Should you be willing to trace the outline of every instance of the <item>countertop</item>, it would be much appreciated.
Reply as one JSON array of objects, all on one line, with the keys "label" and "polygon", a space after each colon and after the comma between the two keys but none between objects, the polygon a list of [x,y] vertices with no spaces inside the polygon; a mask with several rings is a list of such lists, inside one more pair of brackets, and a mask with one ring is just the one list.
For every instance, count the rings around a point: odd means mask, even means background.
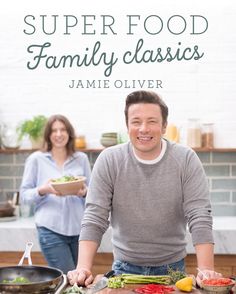
[{"label": "countertop", "polygon": [[[29,241],[33,242],[34,244],[32,251],[41,251],[38,243],[37,232],[34,221],[34,217],[26,218],[21,217],[13,221],[4,222],[0,222],[0,234],[1,238],[0,247],[0,251],[24,251],[26,242]],[[236,217],[213,217],[213,230],[215,242],[215,254],[236,254]],[[101,245],[99,248],[99,252],[112,252],[111,235],[111,228],[109,228],[103,237]],[[191,253],[195,253],[194,247],[192,245],[191,241],[191,237],[189,233],[187,233],[187,252],[191,254]]]},{"label": "countertop", "polygon": [[[128,294],[135,293],[134,290],[135,289],[139,287],[145,286],[145,284],[128,284],[123,288],[113,289],[109,288],[105,288],[96,293],[100,294]],[[197,288],[193,288],[191,292],[191,294],[205,294],[209,292],[207,292],[201,289]],[[181,294],[185,293],[177,289],[175,285],[169,285],[174,288],[174,291],[167,293],[177,294]],[[234,286],[232,290],[232,293],[235,294],[236,292],[236,287]]]},{"label": "countertop", "polygon": [[[133,285],[127,285],[123,288],[113,289],[109,288],[105,288],[96,293],[100,294],[135,294],[134,289],[139,287],[146,286],[144,285],[139,284],[135,284]],[[193,289],[191,292],[191,294],[201,294],[205,292],[198,289]],[[176,290],[168,293],[177,294],[182,294],[184,293],[179,290],[177,290],[174,286],[172,287]]]}]

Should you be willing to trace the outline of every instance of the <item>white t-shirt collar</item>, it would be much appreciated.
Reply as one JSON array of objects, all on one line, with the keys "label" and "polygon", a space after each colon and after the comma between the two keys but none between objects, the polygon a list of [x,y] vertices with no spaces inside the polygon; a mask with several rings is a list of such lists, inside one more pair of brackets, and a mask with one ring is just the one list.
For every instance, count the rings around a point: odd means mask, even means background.
[{"label": "white t-shirt collar", "polygon": [[151,160],[144,160],[138,157],[135,152],[134,147],[133,148],[133,152],[136,159],[140,162],[144,164],[154,164],[160,161],[164,155],[166,151],[167,146],[167,142],[163,139],[161,141],[161,152],[155,159]]}]

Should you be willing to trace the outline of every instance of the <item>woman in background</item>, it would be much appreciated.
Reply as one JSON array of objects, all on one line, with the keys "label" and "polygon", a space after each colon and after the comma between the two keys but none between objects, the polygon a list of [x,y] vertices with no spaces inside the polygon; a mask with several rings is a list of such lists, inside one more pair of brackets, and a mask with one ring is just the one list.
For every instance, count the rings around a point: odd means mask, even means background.
[{"label": "woman in background", "polygon": [[[24,172],[20,192],[20,203],[33,204],[35,208],[35,218],[41,250],[49,265],[61,269],[65,274],[76,267],[78,253],[78,242],[83,214],[86,194],[91,172],[89,161],[86,154],[82,152],[76,152],[74,148],[74,143],[75,135],[74,128],[66,117],[62,115],[54,115],[49,118],[44,130],[44,150],[32,153],[26,160]],[[74,195],[60,196],[53,188],[50,184],[50,179],[55,178],[59,178],[66,175],[75,176],[86,176],[86,184]]]}]

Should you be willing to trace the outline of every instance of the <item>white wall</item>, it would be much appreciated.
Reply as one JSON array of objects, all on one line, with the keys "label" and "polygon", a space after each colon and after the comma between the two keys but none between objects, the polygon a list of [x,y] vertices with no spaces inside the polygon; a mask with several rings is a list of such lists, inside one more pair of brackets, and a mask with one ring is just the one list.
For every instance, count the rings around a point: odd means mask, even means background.
[{"label": "white wall", "polygon": [[[89,146],[94,147],[99,145],[99,139],[101,132],[125,129],[123,113],[125,96],[132,91],[141,87],[133,88],[114,88],[113,83],[117,80],[128,80],[129,85],[135,80],[161,80],[163,88],[159,89],[151,88],[161,94],[169,106],[170,110],[169,121],[185,128],[187,119],[191,117],[197,117],[203,121],[211,121],[215,123],[215,147],[236,147],[236,92],[235,88],[236,74],[236,5],[234,0],[220,1],[167,0],[138,1],[80,1],[10,1],[4,3],[0,13],[0,120],[4,122],[18,122],[23,119],[31,117],[36,114],[50,115],[54,113],[61,113],[69,117],[79,132],[86,134]],[[74,68],[46,69],[43,65],[35,70],[28,70],[25,64],[33,58],[26,50],[29,45],[51,42],[52,46],[47,52],[52,55],[58,56],[72,54],[79,54],[84,55],[86,46],[91,51],[96,41],[101,41],[101,51],[105,51],[108,55],[114,52],[119,61],[114,65],[112,73],[108,78],[104,76],[105,65]],[[200,52],[204,52],[204,56],[199,60],[163,62],[159,63],[123,64],[122,59],[123,53],[128,50],[134,51],[137,41],[143,37],[145,50],[155,50],[159,47],[165,51],[167,47],[178,48],[178,42],[182,43],[181,48],[192,47],[198,44]],[[69,89],[68,85],[74,80],[101,80],[108,79],[110,83],[110,88]],[[179,35],[173,35],[166,29],[166,22],[172,15],[180,15],[186,19],[187,25],[186,31]],[[142,22],[150,15],[158,15],[163,21],[164,25],[162,33],[154,35],[146,34]],[[209,28],[205,33],[198,35],[191,35],[192,23],[190,15],[203,15],[208,21]],[[59,15],[57,31],[52,35],[42,34],[39,15],[48,15],[48,31],[52,20],[49,16],[53,14]],[[101,35],[102,29],[102,19],[100,15],[113,15],[115,21],[113,28],[117,34]],[[82,15],[95,15],[94,25],[90,26],[87,30],[96,30],[96,35],[82,35],[83,21]],[[65,14],[75,15],[78,20],[78,25],[70,30],[71,35],[65,35],[64,18]],[[140,15],[140,20],[134,30],[134,35],[127,35],[128,28],[127,19],[127,14]],[[30,14],[35,16],[36,32],[30,36],[23,33],[24,29],[31,30],[24,22],[24,17]],[[178,23],[176,17],[173,29],[180,30],[182,23]],[[154,30],[157,23],[153,20],[149,28]],[[196,29],[201,29],[201,23],[196,23]],[[147,84],[143,89],[148,89]]]}]

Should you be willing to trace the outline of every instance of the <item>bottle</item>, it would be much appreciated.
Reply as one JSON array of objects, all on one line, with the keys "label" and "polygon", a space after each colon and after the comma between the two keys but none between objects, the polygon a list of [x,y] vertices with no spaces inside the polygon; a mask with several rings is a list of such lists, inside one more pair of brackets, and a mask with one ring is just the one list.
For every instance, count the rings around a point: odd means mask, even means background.
[{"label": "bottle", "polygon": [[76,137],[75,142],[75,148],[82,149],[86,148],[86,140],[84,135],[80,135]]},{"label": "bottle", "polygon": [[207,148],[214,148],[214,140],[213,123],[203,123],[202,126],[203,126],[202,135],[202,147]]},{"label": "bottle", "polygon": [[20,207],[19,200],[20,194],[19,196],[19,191],[13,193],[12,203],[15,208],[15,213],[14,211],[15,216],[19,217],[20,215]]},{"label": "bottle", "polygon": [[173,124],[168,124],[165,135],[164,134],[164,138],[168,139],[169,140],[174,142],[179,143],[179,129]]},{"label": "bottle", "polygon": [[195,119],[188,119],[187,137],[187,145],[192,148],[198,148],[202,147],[201,134],[201,128],[200,121],[201,120],[193,118]]}]

